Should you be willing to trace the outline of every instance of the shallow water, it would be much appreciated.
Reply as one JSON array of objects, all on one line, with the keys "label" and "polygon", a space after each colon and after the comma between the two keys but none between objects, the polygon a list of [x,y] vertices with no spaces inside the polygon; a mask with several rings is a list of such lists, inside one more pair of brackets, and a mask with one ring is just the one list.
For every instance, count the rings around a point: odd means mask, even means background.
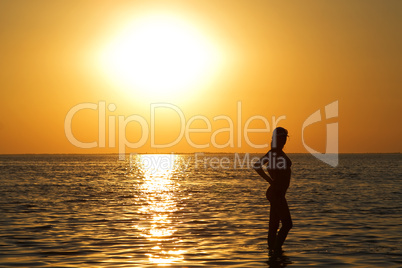
[{"label": "shallow water", "polygon": [[117,155],[34,155],[0,156],[0,266],[27,267],[153,267],[161,265],[176,267],[222,266],[227,267],[304,267],[309,266],[402,267],[402,185],[401,154],[361,154],[341,155],[339,167],[333,168],[320,162],[310,155],[289,154],[293,162],[291,185],[287,194],[294,225],[284,245],[285,255],[276,259],[268,257],[266,246],[269,204],[265,199],[266,183],[247,167],[245,154],[235,159],[233,154],[215,155],[134,155],[126,161],[118,161]]}]

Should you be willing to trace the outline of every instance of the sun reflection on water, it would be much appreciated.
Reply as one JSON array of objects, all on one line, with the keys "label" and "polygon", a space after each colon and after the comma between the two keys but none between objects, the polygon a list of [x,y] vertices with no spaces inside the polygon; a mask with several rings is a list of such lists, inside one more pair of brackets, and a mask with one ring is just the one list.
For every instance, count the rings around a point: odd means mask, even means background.
[{"label": "sun reflection on water", "polygon": [[166,265],[183,260],[185,251],[179,248],[178,238],[173,236],[177,230],[177,226],[172,222],[173,218],[172,214],[180,209],[177,205],[179,183],[175,175],[183,169],[183,161],[182,156],[170,154],[168,155],[135,155],[131,160],[133,168],[137,169],[143,181],[138,185],[140,193],[141,206],[139,209],[139,213],[144,216],[138,224],[134,226],[140,231],[141,236],[150,242],[155,243],[155,247],[152,247],[152,251],[146,254],[150,262],[159,265]]}]

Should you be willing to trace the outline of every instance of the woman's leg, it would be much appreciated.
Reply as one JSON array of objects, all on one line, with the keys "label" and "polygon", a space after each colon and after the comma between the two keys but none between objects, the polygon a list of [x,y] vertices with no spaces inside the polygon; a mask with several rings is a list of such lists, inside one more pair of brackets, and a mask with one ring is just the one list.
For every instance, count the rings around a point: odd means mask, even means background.
[{"label": "woman's leg", "polygon": [[277,235],[276,240],[274,251],[280,251],[282,250],[282,246],[290,230],[293,226],[293,223],[291,217],[290,212],[287,201],[284,197],[279,203],[279,209],[278,207],[279,213],[279,217],[282,225]]},{"label": "woman's leg", "polygon": [[277,206],[278,205],[274,203],[276,202],[270,202],[270,216],[269,221],[268,240],[268,246],[269,250],[274,250],[277,238],[277,231],[279,227],[280,218],[279,216],[279,212]]}]

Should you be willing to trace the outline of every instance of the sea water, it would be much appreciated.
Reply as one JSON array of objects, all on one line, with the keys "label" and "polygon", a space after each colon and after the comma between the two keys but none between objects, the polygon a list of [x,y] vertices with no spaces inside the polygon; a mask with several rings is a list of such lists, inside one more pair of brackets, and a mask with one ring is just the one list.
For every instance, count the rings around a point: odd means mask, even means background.
[{"label": "sea water", "polygon": [[266,240],[270,206],[264,195],[268,184],[251,169],[249,164],[257,155],[213,154],[183,154],[179,155],[133,155],[120,162],[117,155],[0,155],[0,267],[155,267],[160,266],[183,267],[304,267],[308,266],[325,267],[349,266],[358,267],[402,267],[402,156],[398,154],[340,154],[340,165],[334,168],[307,154],[288,154],[293,162],[291,184],[287,194],[294,225],[284,245],[284,254],[277,258],[268,256]]}]

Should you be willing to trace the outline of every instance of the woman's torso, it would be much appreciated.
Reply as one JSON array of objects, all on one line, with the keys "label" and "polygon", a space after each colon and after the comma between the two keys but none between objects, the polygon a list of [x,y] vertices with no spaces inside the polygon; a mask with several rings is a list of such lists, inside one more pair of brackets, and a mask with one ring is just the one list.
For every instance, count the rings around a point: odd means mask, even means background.
[{"label": "woman's torso", "polygon": [[278,195],[285,195],[288,188],[290,184],[291,172],[291,167],[292,163],[286,154],[282,151],[276,151],[270,150],[266,156],[268,157],[267,170],[274,182],[272,186],[269,188],[273,191]]}]

